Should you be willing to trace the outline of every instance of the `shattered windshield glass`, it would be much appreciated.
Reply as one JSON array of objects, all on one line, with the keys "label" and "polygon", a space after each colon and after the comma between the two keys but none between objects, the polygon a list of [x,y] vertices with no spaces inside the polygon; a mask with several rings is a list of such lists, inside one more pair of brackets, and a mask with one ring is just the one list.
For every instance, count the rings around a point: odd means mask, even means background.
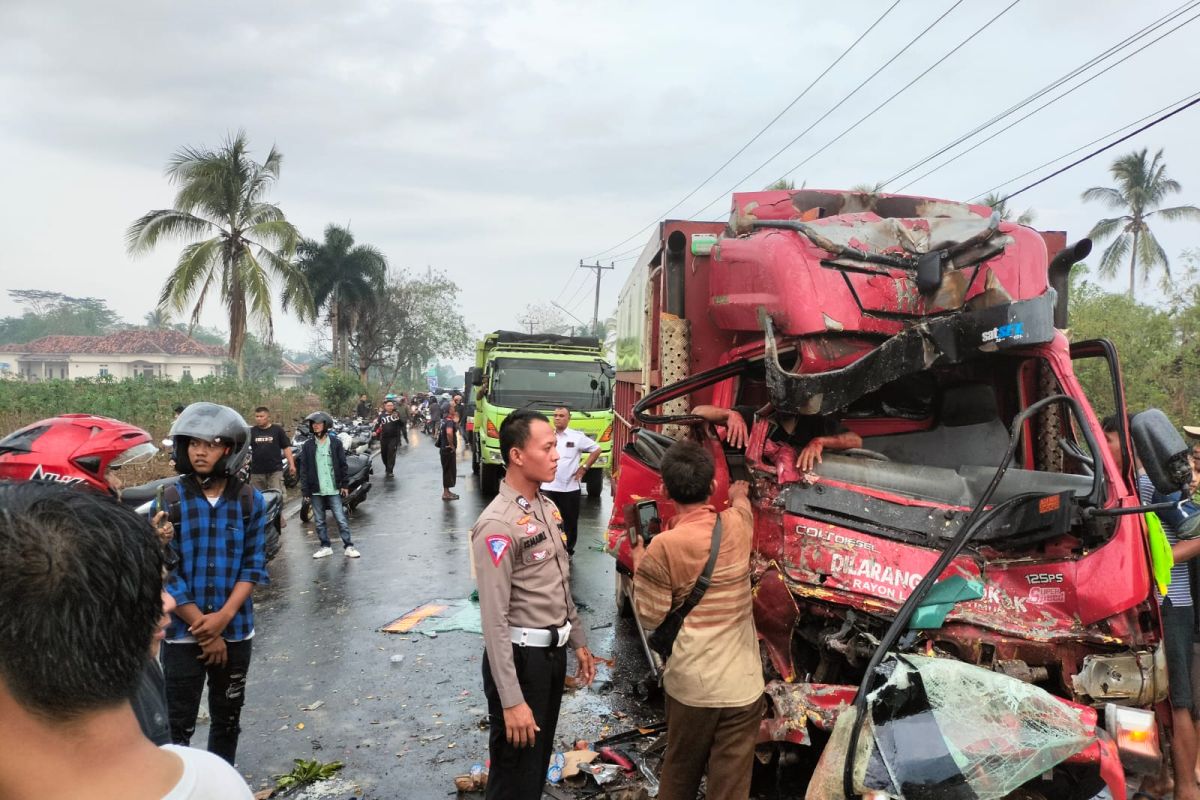
[{"label": "shattered windshield glass", "polygon": [[[1033,685],[956,660],[911,656],[890,656],[879,669],[889,677],[867,697],[867,717],[859,739],[855,762],[854,789],[856,793],[879,792],[890,798],[956,800],[998,800],[1091,744],[1093,738],[1079,711]],[[855,714],[852,707],[839,717],[805,798],[842,798],[845,759]]]}]

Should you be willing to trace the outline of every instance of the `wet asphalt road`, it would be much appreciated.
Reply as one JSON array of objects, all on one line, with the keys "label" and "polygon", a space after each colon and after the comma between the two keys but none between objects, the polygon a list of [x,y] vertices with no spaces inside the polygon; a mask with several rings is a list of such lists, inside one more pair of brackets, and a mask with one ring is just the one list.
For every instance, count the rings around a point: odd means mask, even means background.
[{"label": "wet asphalt road", "polygon": [[[237,765],[255,790],[271,784],[271,776],[290,771],[295,758],[344,761],[340,790],[319,796],[346,798],[441,798],[454,795],[453,778],[487,759],[487,734],[478,724],[487,717],[480,673],[482,637],[466,632],[387,634],[378,629],[429,600],[463,600],[474,590],[468,559],[469,529],[485,504],[470,468],[469,452],[460,454],[457,492],[462,499],[449,503],[440,500],[440,471],[436,450],[428,436],[411,434],[410,446],[399,451],[394,479],[385,479],[377,455],[372,491],[351,522],[353,538],[363,557],[355,560],[342,556],[332,516],[329,521],[336,554],[320,561],[310,558],[318,543],[311,524],[302,525],[291,503],[282,552],[271,564],[271,584],[256,592],[256,632]],[[580,737],[590,741],[659,717],[659,709],[637,702],[627,688],[646,671],[630,621],[616,619],[613,599],[614,561],[598,549],[610,509],[607,488],[599,500],[584,499],[573,571],[573,591],[594,653],[617,658],[612,690],[568,692],[558,728],[560,749]],[[204,747],[208,728],[201,723],[192,744]],[[320,707],[309,712],[300,708],[321,701]]]}]

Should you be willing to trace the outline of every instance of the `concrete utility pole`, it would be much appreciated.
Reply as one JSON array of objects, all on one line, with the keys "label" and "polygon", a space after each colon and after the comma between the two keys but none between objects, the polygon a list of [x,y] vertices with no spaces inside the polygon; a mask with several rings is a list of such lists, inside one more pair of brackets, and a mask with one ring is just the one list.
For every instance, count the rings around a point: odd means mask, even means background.
[{"label": "concrete utility pole", "polygon": [[614,270],[615,266],[611,263],[607,266],[603,266],[598,262],[593,265],[584,264],[581,259],[579,266],[582,269],[596,270],[596,283],[594,309],[592,331],[593,335],[599,336],[598,312],[599,306],[600,288],[602,271],[607,270]]},{"label": "concrete utility pole", "polygon": [[519,324],[528,326],[530,335],[534,334],[533,333],[533,327],[536,320],[530,317],[526,317],[518,320]]}]

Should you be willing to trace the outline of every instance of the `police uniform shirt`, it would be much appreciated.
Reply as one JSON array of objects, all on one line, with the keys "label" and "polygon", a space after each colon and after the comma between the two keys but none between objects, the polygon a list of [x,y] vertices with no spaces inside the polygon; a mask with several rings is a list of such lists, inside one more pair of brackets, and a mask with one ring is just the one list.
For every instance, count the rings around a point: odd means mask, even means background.
[{"label": "police uniform shirt", "polygon": [[570,591],[569,564],[559,512],[553,502],[541,495],[531,503],[505,481],[500,483],[500,491],[480,516],[472,530],[471,545],[477,580],[484,642],[493,677],[503,706],[507,708],[524,702],[514,662],[510,627],[520,627],[545,630],[560,627],[569,620],[572,626],[567,644],[572,648],[587,646],[586,633],[580,622]]}]

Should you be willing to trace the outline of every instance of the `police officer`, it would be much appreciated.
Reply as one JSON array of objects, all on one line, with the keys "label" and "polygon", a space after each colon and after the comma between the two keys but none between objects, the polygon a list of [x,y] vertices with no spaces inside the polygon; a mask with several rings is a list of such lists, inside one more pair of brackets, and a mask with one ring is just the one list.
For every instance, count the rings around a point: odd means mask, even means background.
[{"label": "police officer", "polygon": [[596,672],[570,591],[569,564],[560,514],[554,504],[538,491],[541,483],[554,479],[558,457],[555,431],[544,416],[531,410],[518,410],[509,415],[500,427],[500,445],[507,472],[498,494],[483,512],[472,529],[472,554],[477,578],[485,648],[482,670],[491,723],[489,738],[491,765],[486,797],[492,800],[539,800],[552,753],[566,671],[566,646],[574,648],[578,664],[576,676],[582,685],[590,684]]}]

